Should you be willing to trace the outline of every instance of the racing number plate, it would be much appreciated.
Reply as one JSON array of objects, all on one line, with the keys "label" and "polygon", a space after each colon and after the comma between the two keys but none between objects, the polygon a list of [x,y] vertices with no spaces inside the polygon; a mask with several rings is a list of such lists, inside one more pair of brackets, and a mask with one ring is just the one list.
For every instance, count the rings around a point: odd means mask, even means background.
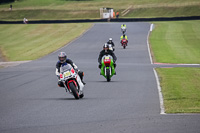
[{"label": "racing number plate", "polygon": [[109,57],[105,57],[105,59],[109,59]]},{"label": "racing number plate", "polygon": [[68,71],[64,73],[64,76],[67,77],[71,75],[70,71]]}]

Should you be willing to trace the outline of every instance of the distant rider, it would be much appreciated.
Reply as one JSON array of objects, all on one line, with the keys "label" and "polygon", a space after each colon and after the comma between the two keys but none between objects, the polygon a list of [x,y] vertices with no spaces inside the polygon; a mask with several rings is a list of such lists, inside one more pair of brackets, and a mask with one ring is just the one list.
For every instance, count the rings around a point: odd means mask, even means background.
[{"label": "distant rider", "polygon": [[124,27],[126,30],[126,24],[122,24],[121,27],[122,29]]},{"label": "distant rider", "polygon": [[72,60],[68,59],[66,53],[65,52],[61,52],[58,54],[58,58],[59,60],[56,64],[56,70],[55,74],[56,74],[59,80],[58,82],[58,86],[60,87],[64,87],[63,83],[60,81],[60,69],[61,65],[65,63],[69,63],[78,73],[78,74],[80,77],[83,84],[87,84],[83,81],[83,76],[84,76],[83,72],[79,70],[77,66],[74,64]]},{"label": "distant rider", "polygon": [[115,45],[112,39],[113,38],[109,38],[109,41],[107,42],[108,46],[110,43],[114,52],[115,49]]},{"label": "distant rider", "polygon": [[122,40],[122,39],[126,39],[127,43],[128,46],[128,38],[124,33],[120,38],[120,44]]},{"label": "distant rider", "polygon": [[116,63],[115,63],[117,59],[117,58],[112,50],[109,50],[109,47],[107,43],[105,43],[103,47],[103,50],[100,52],[98,60],[99,64],[99,68],[101,68],[101,64],[102,66],[101,61],[103,56],[106,55],[111,55],[113,58],[114,67],[116,67]]},{"label": "distant rider", "polygon": [[23,21],[24,24],[28,24],[28,19],[24,18]]},{"label": "distant rider", "polygon": [[126,24],[122,24],[121,26],[121,30],[123,34],[126,32],[126,27],[127,29]]}]

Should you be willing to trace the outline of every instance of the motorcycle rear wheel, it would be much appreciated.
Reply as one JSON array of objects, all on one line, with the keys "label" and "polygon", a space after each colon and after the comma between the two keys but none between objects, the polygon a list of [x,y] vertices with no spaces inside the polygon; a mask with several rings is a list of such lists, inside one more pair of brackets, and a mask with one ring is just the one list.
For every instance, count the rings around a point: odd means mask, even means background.
[{"label": "motorcycle rear wheel", "polygon": [[75,98],[75,99],[79,99],[79,95],[77,90],[73,82],[70,82],[69,85],[70,88]]}]

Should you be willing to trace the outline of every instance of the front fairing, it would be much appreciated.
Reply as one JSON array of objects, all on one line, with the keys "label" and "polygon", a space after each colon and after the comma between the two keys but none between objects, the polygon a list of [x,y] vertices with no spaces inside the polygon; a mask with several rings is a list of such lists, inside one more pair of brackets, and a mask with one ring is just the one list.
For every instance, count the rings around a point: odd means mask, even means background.
[{"label": "front fairing", "polygon": [[60,76],[61,80],[65,80],[65,81],[72,78],[76,78],[76,74],[77,75],[74,69],[73,68],[70,64],[65,64],[67,65],[62,65],[60,69],[60,74],[61,72],[62,76],[61,78]]},{"label": "front fairing", "polygon": [[[113,58],[111,55],[105,55],[102,57],[101,64],[102,64],[101,69],[101,75],[103,75],[106,79],[106,71],[105,73],[106,69],[110,69],[111,70],[111,74],[110,77],[112,77],[114,75],[115,71],[114,67]],[[106,59],[110,59],[111,60],[110,65],[111,66],[105,66],[104,61]]]},{"label": "front fairing", "polygon": [[[64,64],[66,65],[62,65],[60,69],[61,74],[62,78],[60,77],[61,80],[64,84],[66,89],[68,88],[69,90],[68,86],[69,85],[67,84],[73,80],[75,85],[76,86],[79,93],[80,94],[82,93],[84,86],[84,85],[81,80],[79,76],[70,64]],[[69,91],[70,93],[70,90]]]}]

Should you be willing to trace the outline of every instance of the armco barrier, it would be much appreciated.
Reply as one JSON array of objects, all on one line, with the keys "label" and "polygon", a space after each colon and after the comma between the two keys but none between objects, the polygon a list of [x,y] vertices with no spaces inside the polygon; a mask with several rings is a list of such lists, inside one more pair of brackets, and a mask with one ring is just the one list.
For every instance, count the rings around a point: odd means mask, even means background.
[{"label": "armco barrier", "polygon": [[[200,20],[200,16],[189,16],[187,17],[167,17],[151,18],[125,18],[111,19],[107,20],[109,19],[89,19],[73,20],[43,20],[33,21],[29,21],[28,24],[43,24],[60,23],[79,23],[96,22],[141,22],[158,21],[174,21],[191,20]],[[0,24],[23,24],[23,21],[0,21]]]}]

